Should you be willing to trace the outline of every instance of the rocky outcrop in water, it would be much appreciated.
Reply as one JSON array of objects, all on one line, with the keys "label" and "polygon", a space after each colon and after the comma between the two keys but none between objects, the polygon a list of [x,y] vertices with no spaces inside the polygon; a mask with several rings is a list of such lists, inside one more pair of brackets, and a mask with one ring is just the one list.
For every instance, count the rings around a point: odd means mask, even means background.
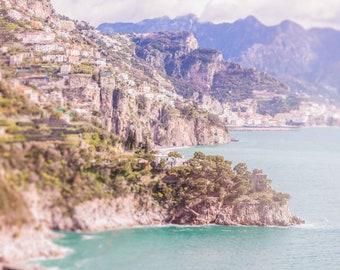
[{"label": "rocky outcrop in water", "polygon": [[68,250],[57,246],[50,241],[58,236],[47,228],[85,232],[92,232],[111,229],[138,226],[145,226],[175,224],[188,225],[203,225],[212,224],[232,226],[246,225],[251,226],[290,226],[305,223],[301,219],[291,214],[288,207],[288,202],[270,204],[266,203],[262,204],[246,202],[233,203],[228,205],[221,205],[217,198],[210,199],[192,207],[179,208],[171,213],[166,209],[158,204],[148,196],[136,197],[132,194],[125,197],[120,197],[116,199],[96,199],[83,202],[76,206],[70,213],[66,207],[56,205],[57,191],[45,192],[38,192],[35,188],[31,188],[23,193],[28,207],[35,221],[34,225],[28,225],[18,228],[2,228],[0,235],[0,262],[18,262],[33,258],[48,258],[60,256],[68,252]]},{"label": "rocky outcrop in water", "polygon": [[232,204],[231,205],[222,207],[217,203],[212,200],[212,201],[206,203],[198,206],[193,209],[183,209],[170,218],[172,218],[171,222],[184,225],[198,225],[213,224],[231,226],[237,226],[241,225],[250,226],[287,226],[298,225],[304,223],[300,218],[293,216],[289,210],[288,203],[277,203],[269,205],[245,202]]}]

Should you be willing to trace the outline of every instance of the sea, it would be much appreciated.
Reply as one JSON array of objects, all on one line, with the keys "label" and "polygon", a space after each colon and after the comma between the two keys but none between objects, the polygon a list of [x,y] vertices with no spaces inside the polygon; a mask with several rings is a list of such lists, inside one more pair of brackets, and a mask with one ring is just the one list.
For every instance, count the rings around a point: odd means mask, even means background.
[{"label": "sea", "polygon": [[340,128],[319,127],[280,131],[232,132],[231,135],[239,141],[213,146],[202,146],[177,149],[188,159],[197,151],[207,154],[220,155],[233,162],[233,166],[241,162],[247,162],[249,170],[256,168],[262,169],[272,181],[272,187],[278,191],[291,194],[290,207],[292,213],[304,219],[307,224],[291,227],[254,227],[242,226],[232,227],[211,225],[207,226],[169,226],[120,229],[95,233],[85,233],[63,232],[64,237],[55,241],[58,244],[69,248],[73,251],[61,259],[39,261],[40,264],[53,269],[112,270],[133,270],[137,269],[154,270],[176,270],[195,269],[199,270],[240,269],[340,269]]}]

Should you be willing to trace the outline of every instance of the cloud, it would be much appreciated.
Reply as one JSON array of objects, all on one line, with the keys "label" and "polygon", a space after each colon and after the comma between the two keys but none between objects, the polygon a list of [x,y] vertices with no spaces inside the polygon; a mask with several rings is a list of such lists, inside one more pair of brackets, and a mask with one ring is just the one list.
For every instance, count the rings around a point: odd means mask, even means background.
[{"label": "cloud", "polygon": [[168,15],[166,16],[174,17],[190,13],[199,14],[202,12],[205,5],[209,0],[164,0],[159,1],[153,0],[142,0],[144,1],[136,0],[86,0],[52,0],[53,5],[58,12],[74,19],[86,20],[95,26],[103,22],[137,22],[144,19],[158,17]]},{"label": "cloud", "polygon": [[263,23],[269,25],[277,24],[286,19],[292,20],[300,24],[306,28],[317,26],[323,27],[327,26],[340,29],[340,4],[339,0],[298,0],[255,0],[171,0],[65,0],[52,0],[53,5],[59,13],[69,16],[70,18],[84,20],[90,22],[94,27],[103,22],[137,22],[147,18],[161,17],[166,15],[172,17],[192,13],[196,14],[202,21],[225,22],[232,22],[240,18],[244,18],[250,15],[254,15]]},{"label": "cloud", "polygon": [[325,1],[315,0],[274,0],[259,0],[255,1],[251,0],[244,0],[240,1],[230,0],[211,0],[205,9],[201,16],[202,20],[219,22],[226,21],[231,22],[237,19],[246,17],[249,15],[253,15],[266,25],[274,25],[279,23],[284,20],[288,19],[297,22],[306,28],[331,26],[340,30],[340,19],[339,15],[340,7],[340,2],[337,0],[329,0]]}]

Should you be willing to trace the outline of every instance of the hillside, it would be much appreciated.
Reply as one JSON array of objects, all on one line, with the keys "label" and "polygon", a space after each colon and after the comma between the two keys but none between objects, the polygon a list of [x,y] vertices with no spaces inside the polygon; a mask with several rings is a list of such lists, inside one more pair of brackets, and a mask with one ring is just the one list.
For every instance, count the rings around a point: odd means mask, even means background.
[{"label": "hillside", "polygon": [[200,48],[197,40],[194,35],[187,32],[174,33],[167,32],[163,33],[145,34],[135,36],[133,40],[136,44],[136,55],[143,59],[152,66],[168,76],[175,83],[177,92],[183,96],[188,97],[192,97],[194,93],[201,95],[208,95],[216,99],[222,103],[229,103],[233,104],[248,99],[254,99],[253,91],[268,92],[285,95],[289,94],[289,89],[276,79],[264,73],[259,72],[254,69],[244,68],[237,64],[223,61],[222,55],[217,50]]},{"label": "hillside", "polygon": [[[289,195],[276,192],[270,186],[270,181],[261,170],[249,171],[244,163],[234,166],[219,156],[207,156],[197,152],[192,159],[184,160],[175,152],[161,155],[153,150],[157,147],[223,143],[231,140],[221,115],[216,115],[206,103],[217,104],[210,88],[199,88],[202,93],[209,93],[199,103],[193,95],[186,95],[173,78],[182,75],[177,82],[193,85],[194,80],[188,75],[198,62],[205,61],[202,65],[202,76],[220,66],[215,72],[221,72],[229,67],[215,51],[208,51],[208,57],[204,57],[205,51],[196,47],[197,41],[187,34],[174,38],[179,41],[166,46],[169,37],[165,36],[159,44],[166,47],[165,53],[174,46],[182,44],[179,49],[174,50],[174,61],[183,56],[187,60],[178,64],[179,72],[168,73],[168,65],[164,70],[141,58],[134,53],[139,50],[128,35],[107,36],[99,33],[84,22],[75,21],[55,13],[49,1],[9,0],[1,2],[0,37],[1,64],[0,71],[0,264],[36,258],[49,258],[65,254],[65,250],[49,241],[55,235],[51,230],[95,231],[130,226],[164,224],[188,224],[252,225],[263,226],[273,225],[286,226],[304,223],[301,219],[292,215],[288,207]],[[277,81],[266,75],[236,66],[235,82],[240,74],[249,74],[248,82],[257,82],[257,88],[263,85],[259,79],[279,85]]]},{"label": "hillside", "polygon": [[[35,102],[45,106],[59,106],[69,113],[97,121],[108,130],[125,139],[131,132],[135,132],[138,143],[148,143],[159,146],[176,146],[220,143],[230,141],[226,128],[221,125],[215,125],[203,114],[197,113],[195,118],[188,120],[181,113],[181,108],[189,105],[188,101],[177,95],[173,84],[163,76],[135,55],[133,42],[126,35],[117,35],[113,37],[102,35],[96,31],[85,22],[76,22],[64,17],[55,14],[52,7],[48,7],[38,5],[33,15],[29,8],[25,9],[25,1],[21,1],[22,9],[18,10],[8,2],[2,9],[1,48],[2,54],[0,70],[2,77],[16,85]],[[198,139],[197,130],[201,131],[202,135]],[[163,118],[166,111],[167,117]]]},{"label": "hillside", "polygon": [[280,127],[308,125],[319,125],[323,123],[327,125],[339,125],[339,111],[335,106],[313,103],[307,95],[295,93],[282,83],[266,73],[260,72],[253,68],[246,68],[234,63],[224,61],[222,55],[217,50],[200,48],[197,39],[191,32],[160,32],[145,34],[134,34],[130,36],[136,45],[136,55],[169,79],[174,84],[176,93],[192,101],[200,107],[216,114],[230,127],[236,126],[267,127]]},{"label": "hillside", "polygon": [[200,46],[204,48],[213,48],[221,52],[225,60],[238,63],[247,67],[254,67],[260,71],[264,71],[278,78],[298,92],[304,92],[316,98],[320,95],[339,105],[340,97],[340,82],[337,75],[339,71],[340,53],[338,44],[340,40],[340,32],[332,29],[314,29],[306,30],[294,22],[284,21],[278,25],[269,27],[264,25],[252,16],[238,20],[233,23],[225,23],[215,24],[207,22],[200,22],[193,14],[173,19],[165,17],[146,20],[136,24],[128,23],[106,23],[99,25],[97,29],[105,33],[144,33],[164,31],[188,31],[194,33],[198,40]]}]

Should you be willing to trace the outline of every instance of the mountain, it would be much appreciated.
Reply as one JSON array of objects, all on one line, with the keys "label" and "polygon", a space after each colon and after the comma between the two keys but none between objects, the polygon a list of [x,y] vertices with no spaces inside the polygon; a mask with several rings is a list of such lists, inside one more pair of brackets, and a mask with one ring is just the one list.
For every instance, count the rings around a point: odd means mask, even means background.
[{"label": "mountain", "polygon": [[338,123],[336,106],[328,106],[325,112],[324,105],[311,102],[310,97],[299,93],[295,93],[277,79],[264,72],[260,72],[253,68],[246,68],[237,63],[224,61],[222,54],[213,49],[200,48],[197,39],[191,32],[158,32],[143,34],[130,34],[131,39],[136,44],[135,51],[136,55],[173,83],[176,93],[192,102],[197,106],[215,114],[230,127],[243,125],[248,126],[276,126],[299,125],[312,125],[324,123],[328,125],[334,125]]},{"label": "mountain", "polygon": [[268,75],[251,68],[245,68],[237,64],[224,61],[221,53],[213,49],[208,49],[200,48],[194,35],[188,32],[160,32],[162,33],[144,34],[134,36],[133,40],[136,44],[136,55],[143,59],[149,64],[167,76],[174,82],[177,93],[191,99],[195,93],[201,99],[205,94],[217,100],[221,103],[235,104],[237,102],[241,102],[247,99],[252,99],[256,100],[252,91],[266,92],[265,91],[275,94],[286,95],[290,93],[289,89],[279,81]]},{"label": "mountain", "polygon": [[204,48],[213,48],[221,52],[227,61],[235,62],[247,67],[253,67],[261,71],[267,72],[283,81],[297,92],[304,92],[314,96],[321,95],[338,104],[340,100],[340,82],[339,78],[340,54],[339,44],[340,40],[340,32],[332,29],[325,29],[317,28],[306,30],[297,24],[287,20],[275,26],[265,26],[253,16],[238,20],[233,23],[225,23],[215,24],[207,22],[200,22],[193,14],[172,19],[165,17],[146,20],[139,23],[105,23],[98,26],[98,30],[110,34],[119,32],[130,33],[144,33],[164,31],[188,31],[194,33],[198,40],[200,46]]}]

